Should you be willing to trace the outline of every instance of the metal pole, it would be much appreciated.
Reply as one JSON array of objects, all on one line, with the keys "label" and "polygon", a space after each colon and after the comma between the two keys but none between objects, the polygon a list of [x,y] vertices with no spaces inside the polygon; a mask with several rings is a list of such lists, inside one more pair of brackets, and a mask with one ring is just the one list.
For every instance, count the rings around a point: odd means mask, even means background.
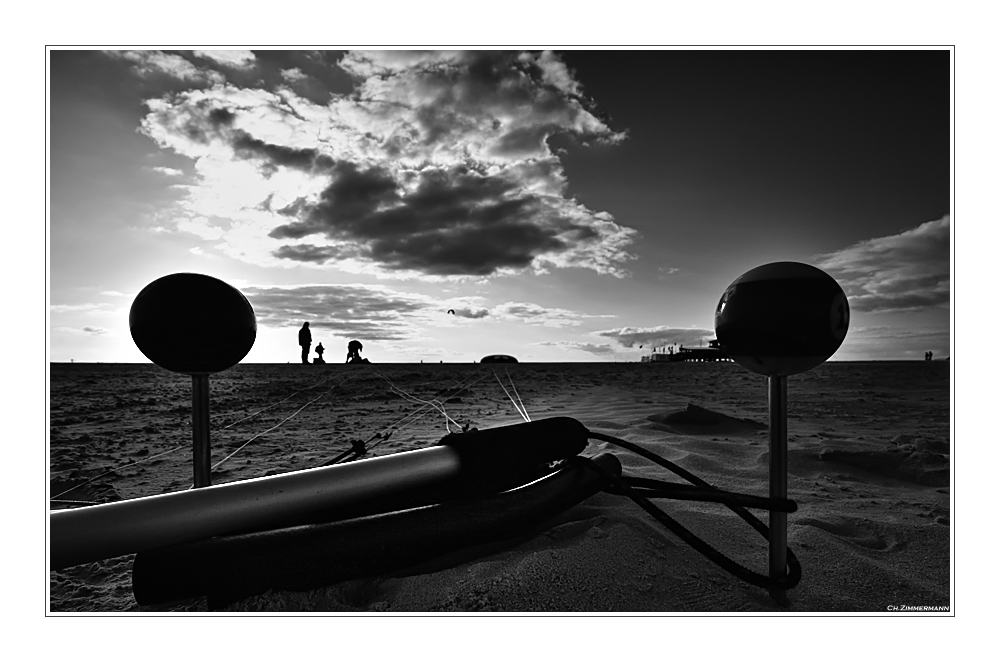
[{"label": "metal pole", "polygon": [[52,568],[57,569],[131,553],[245,531],[260,531],[287,527],[289,522],[313,513],[329,513],[367,501],[441,484],[459,476],[462,464],[459,451],[450,446],[435,446],[318,469],[312,469],[188,490],[114,502],[94,506],[54,511],[50,515],[50,551]]},{"label": "metal pole", "polygon": [[[769,375],[769,494],[770,498],[787,499],[787,377],[783,376]],[[773,580],[780,579],[786,575],[787,522],[787,513],[773,510],[769,512],[769,577]],[[775,589],[770,591],[771,598],[782,605],[786,604],[786,591]]]},{"label": "metal pole", "polygon": [[210,439],[209,410],[209,377],[207,373],[192,375],[192,412],[194,483],[195,488],[211,486],[211,462]]}]

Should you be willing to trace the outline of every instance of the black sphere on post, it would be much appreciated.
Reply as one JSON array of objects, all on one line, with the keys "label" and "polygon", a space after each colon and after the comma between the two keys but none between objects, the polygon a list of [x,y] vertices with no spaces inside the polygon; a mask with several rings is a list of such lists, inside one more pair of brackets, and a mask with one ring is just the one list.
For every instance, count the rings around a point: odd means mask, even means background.
[{"label": "black sphere on post", "polygon": [[140,351],[154,363],[167,370],[192,375],[192,416],[194,447],[194,487],[211,485],[208,374],[225,370],[239,362],[252,349],[256,336],[256,319],[251,305],[242,293],[221,280],[203,274],[179,273],[162,277],[147,285],[137,296],[130,309],[129,324],[132,337]]},{"label": "black sphere on post", "polygon": [[[840,285],[830,276],[816,267],[796,262],[776,262],[752,269],[733,281],[722,296],[715,312],[716,335],[721,346],[733,360],[745,368],[768,377],[769,409],[769,497],[787,499],[787,376],[809,370],[821,364],[836,352],[846,337],[849,324],[849,309],[847,299]],[[787,574],[787,514],[780,511],[769,511],[769,577],[779,582]],[[770,592],[773,599],[781,605],[788,603],[784,590],[775,589]]]},{"label": "black sphere on post", "polygon": [[170,371],[188,374],[211,373],[223,371],[238,363],[251,349],[255,341],[257,327],[254,312],[246,297],[238,290],[223,281],[206,275],[191,273],[178,273],[159,278],[143,288],[134,301],[129,314],[129,326],[134,341],[142,353],[154,363]]},{"label": "black sphere on post", "polygon": [[807,371],[821,364],[836,352],[846,336],[849,323],[849,308],[846,296],[838,283],[826,273],[814,266],[793,262],[776,262],[752,269],[733,281],[722,296],[715,312],[716,335],[721,345],[735,362],[754,372],[769,376],[785,376]]}]

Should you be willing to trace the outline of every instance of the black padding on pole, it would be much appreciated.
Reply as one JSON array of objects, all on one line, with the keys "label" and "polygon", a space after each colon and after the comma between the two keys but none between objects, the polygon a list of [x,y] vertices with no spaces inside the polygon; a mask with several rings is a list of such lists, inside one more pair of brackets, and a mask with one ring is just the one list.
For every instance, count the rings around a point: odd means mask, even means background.
[{"label": "black padding on pole", "polygon": [[489,429],[450,434],[441,439],[438,445],[447,445],[459,452],[461,467],[459,481],[471,485],[487,485],[506,475],[517,475],[534,466],[568,458],[579,454],[587,447],[589,431],[583,424],[571,417],[553,417],[535,421]]}]

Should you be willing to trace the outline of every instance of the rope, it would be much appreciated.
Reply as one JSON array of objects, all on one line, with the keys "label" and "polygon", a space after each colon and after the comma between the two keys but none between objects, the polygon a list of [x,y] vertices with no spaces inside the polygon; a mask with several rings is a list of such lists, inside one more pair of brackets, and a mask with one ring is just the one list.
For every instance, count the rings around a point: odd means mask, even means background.
[{"label": "rope", "polygon": [[51,497],[50,501],[55,500],[62,496],[94,481],[102,477],[131,466],[143,463],[156,458],[180,450],[186,446],[180,445],[166,451],[142,459],[137,461],[114,467],[99,475],[91,478]]},{"label": "rope", "polygon": [[[351,377],[348,377],[335,384],[315,398],[307,402],[294,412],[278,423],[270,428],[254,435],[231,453],[215,464],[211,466],[211,470],[215,470],[224,463],[240,452],[245,447],[258,438],[278,428],[309,406],[346,382]],[[302,389],[300,392],[309,389]]]},{"label": "rope", "polygon": [[[635,444],[607,434],[588,430],[588,438],[610,443],[630,451],[667,469],[689,482],[691,486],[644,478],[617,476],[589,459],[579,456],[569,460],[582,463],[605,480],[604,492],[626,496],[682,540],[711,561],[736,577],[752,585],[769,590],[790,590],[801,581],[801,566],[791,549],[786,548],[786,575],[775,579],[749,569],[726,556],[683,526],[651,502],[651,497],[718,502],[733,511],[763,537],[769,539],[769,528],[743,507],[793,512],[797,509],[794,501],[744,495],[720,490],[674,463]],[[446,428],[451,433],[450,424],[461,425],[448,415],[442,402],[436,398],[423,400],[398,387],[380,370],[377,375],[389,384],[390,390],[410,402],[420,404],[418,409],[382,428],[387,433],[377,432],[364,442],[353,442],[352,447],[319,466],[327,466],[360,456],[372,450],[392,435],[425,415],[429,406],[444,415]],[[115,471],[140,464],[185,448],[181,445],[166,451],[110,469],[51,497],[51,502],[69,505],[86,505],[94,502],[58,498]],[[253,436],[210,468],[214,471],[255,440],[279,427],[353,377],[348,376],[302,406],[275,425]],[[510,373],[505,370],[515,396],[507,390],[494,369],[493,374],[511,403],[526,422],[530,420]],[[315,388],[329,378],[329,376],[223,428],[227,429],[256,416],[284,402],[298,394]],[[446,399],[485,378],[482,374],[474,380],[464,379]]]},{"label": "rope", "polygon": [[[383,427],[382,431],[397,426],[383,434],[377,432],[365,442],[365,452],[369,452],[389,438],[393,433],[403,429],[428,413],[424,410],[429,406],[445,414],[446,420],[446,428],[448,418],[442,403],[435,399],[428,401],[421,400],[398,387],[386,376],[380,370],[375,373],[389,383],[391,390],[409,401],[424,403],[421,407],[398,420]],[[480,376],[474,379],[470,377],[459,382],[445,399],[447,399],[481,381],[486,376]],[[322,466],[327,466],[341,460],[330,460]],[[370,446],[366,443],[378,438],[378,441]],[[458,421],[451,420],[458,426]]]},{"label": "rope", "polygon": [[[698,537],[651,502],[643,493],[652,484],[644,481],[637,484],[638,488],[629,484],[629,479],[616,476],[593,462],[581,457],[588,467],[604,477],[611,489],[606,491],[627,496],[650,515],[708,559],[740,579],[760,588],[788,590],[797,585],[801,579],[801,566],[791,549],[786,548],[787,574],[777,579],[752,571],[729,558]],[[770,532],[766,525],[738,504],[725,493],[675,464],[637,445],[603,433],[588,431],[589,438],[611,443],[631,451],[664,467],[687,480],[696,486],[710,492],[713,500],[722,503],[739,516],[767,540]],[[794,510],[794,502],[789,507],[788,500],[774,500],[766,499],[760,507],[790,512]],[[653,497],[674,498],[663,492],[658,492]],[[661,485],[671,484],[652,481]]]},{"label": "rope", "polygon": [[429,400],[423,400],[399,388],[387,377],[381,373],[377,374],[389,383],[390,391],[399,395],[408,401],[414,403],[432,407],[444,416],[446,429],[451,433],[450,423],[454,423],[458,426],[458,422],[448,416],[443,403],[436,398]]},{"label": "rope", "polygon": [[522,412],[526,422],[530,422],[530,418],[527,413],[526,408],[523,404],[517,390],[512,378],[509,373],[509,372],[505,366],[505,373],[507,376],[515,395],[517,396],[518,402],[520,405],[520,411]]},{"label": "rope", "polygon": [[[226,430],[254,417],[286,401],[298,394],[312,389],[330,379],[333,375],[328,375],[314,384],[294,392],[281,400],[269,405],[258,411],[221,428],[219,430]],[[346,379],[339,383],[341,386]],[[347,379],[349,379],[353,376],[349,376]]]},{"label": "rope", "polygon": [[[530,422],[530,419],[525,411],[518,404],[510,394],[494,370],[493,372],[494,376],[506,395],[507,395],[514,407],[526,422]],[[519,396],[517,400],[520,400]]]}]

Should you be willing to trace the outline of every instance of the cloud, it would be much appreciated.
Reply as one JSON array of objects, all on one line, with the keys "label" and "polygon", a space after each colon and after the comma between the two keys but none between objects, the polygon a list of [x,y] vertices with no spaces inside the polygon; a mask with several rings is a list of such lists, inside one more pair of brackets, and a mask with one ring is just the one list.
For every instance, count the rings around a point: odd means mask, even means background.
[{"label": "cloud", "polygon": [[669,345],[675,344],[692,346],[715,338],[715,330],[692,328],[676,328],[665,326],[655,327],[625,327],[594,332],[596,336],[609,338],[614,340],[620,345],[627,348],[632,348],[638,345],[650,346]]},{"label": "cloud", "polygon": [[917,227],[899,234],[862,241],[842,250],[816,257],[816,266],[825,270],[839,282],[848,296],[852,311],[862,312],[910,311],[932,308],[947,308],[950,304],[950,214],[940,219],[924,223]]},{"label": "cloud", "polygon": [[866,326],[864,327],[851,328],[849,332],[851,339],[857,342],[886,341],[931,341],[943,338],[947,341],[950,337],[950,330],[946,327],[925,327],[909,329],[896,326]]},{"label": "cloud", "polygon": [[479,305],[477,297],[446,299],[399,291],[382,285],[352,284],[315,284],[311,285],[280,287],[241,286],[240,290],[250,300],[259,325],[278,328],[299,326],[308,320],[312,329],[322,329],[344,337],[355,336],[375,340],[406,340],[415,338],[424,327],[441,325],[449,323],[474,324],[484,321],[503,321],[550,327],[577,326],[582,319],[593,317],[565,309],[544,307],[528,302],[508,302],[490,307]]},{"label": "cloud", "polygon": [[168,176],[181,176],[185,173],[179,169],[162,166],[154,166],[152,170]]},{"label": "cloud", "polygon": [[598,344],[573,341],[546,341],[533,344],[545,346],[555,347],[564,351],[581,351],[598,356],[606,356],[616,353],[616,348],[607,344]]},{"label": "cloud", "polygon": [[[406,277],[481,277],[527,270],[538,272],[574,267],[622,277],[636,233],[605,212],[591,210],[568,195],[564,169],[546,141],[556,135],[581,141],[616,143],[626,134],[613,131],[592,113],[580,87],[557,55],[551,53],[427,52],[348,52],[339,62],[339,71],[355,78],[352,92],[327,94],[330,102],[320,105],[289,88],[218,85],[150,99],[141,130],[163,147],[194,159],[199,180],[184,203],[183,215],[231,219],[222,247],[229,255],[258,264],[287,263]],[[304,80],[301,68],[277,68],[285,84]]]},{"label": "cloud", "polygon": [[255,55],[249,50],[213,50],[209,51],[197,50],[192,53],[196,56],[213,60],[215,63],[236,68],[248,68],[254,66],[256,59]]},{"label": "cloud", "polygon": [[307,77],[298,67],[292,67],[294,68],[280,70],[280,74],[289,82],[293,82],[305,80]]},{"label": "cloud", "polygon": [[105,51],[106,54],[112,57],[125,60],[133,64],[133,70],[141,76],[164,75],[183,81],[205,84],[223,83],[225,79],[221,74],[215,71],[200,68],[180,55],[167,53],[160,51]]},{"label": "cloud", "polygon": [[90,326],[81,327],[57,326],[52,328],[53,332],[69,333],[74,334],[85,334],[95,336],[102,335],[108,333],[108,329]]},{"label": "cloud", "polygon": [[842,360],[864,360],[869,357],[876,356],[900,360],[923,360],[925,351],[932,350],[938,359],[951,355],[951,335],[948,326],[925,326],[912,328],[898,326],[875,326],[853,327],[849,330],[847,338],[835,358]]},{"label": "cloud", "polygon": [[360,337],[371,340],[402,340],[414,337],[414,322],[438,311],[439,306],[435,300],[421,295],[409,294],[374,285],[347,284],[343,285],[309,285],[293,287],[245,287],[240,289],[252,305],[259,325],[274,327],[299,327],[307,320],[313,330],[321,329],[345,337]]},{"label": "cloud", "polygon": [[181,231],[193,234],[203,239],[210,240],[216,240],[221,238],[224,233],[222,228],[212,224],[208,219],[198,217],[189,219],[181,219],[176,224],[176,228]]},{"label": "cloud", "polygon": [[106,312],[108,304],[90,303],[82,304],[54,304],[49,306],[50,313],[68,313],[85,312],[89,313]]},{"label": "cloud", "polygon": [[456,317],[476,320],[479,319],[483,319],[490,316],[490,311],[484,308],[464,307],[450,307],[448,311],[453,311]]},{"label": "cloud", "polygon": [[589,315],[565,309],[552,307],[545,307],[531,303],[506,302],[495,307],[490,311],[492,316],[499,319],[515,320],[523,323],[551,327],[564,327],[580,325],[584,319],[606,317],[614,317],[609,315]]}]

